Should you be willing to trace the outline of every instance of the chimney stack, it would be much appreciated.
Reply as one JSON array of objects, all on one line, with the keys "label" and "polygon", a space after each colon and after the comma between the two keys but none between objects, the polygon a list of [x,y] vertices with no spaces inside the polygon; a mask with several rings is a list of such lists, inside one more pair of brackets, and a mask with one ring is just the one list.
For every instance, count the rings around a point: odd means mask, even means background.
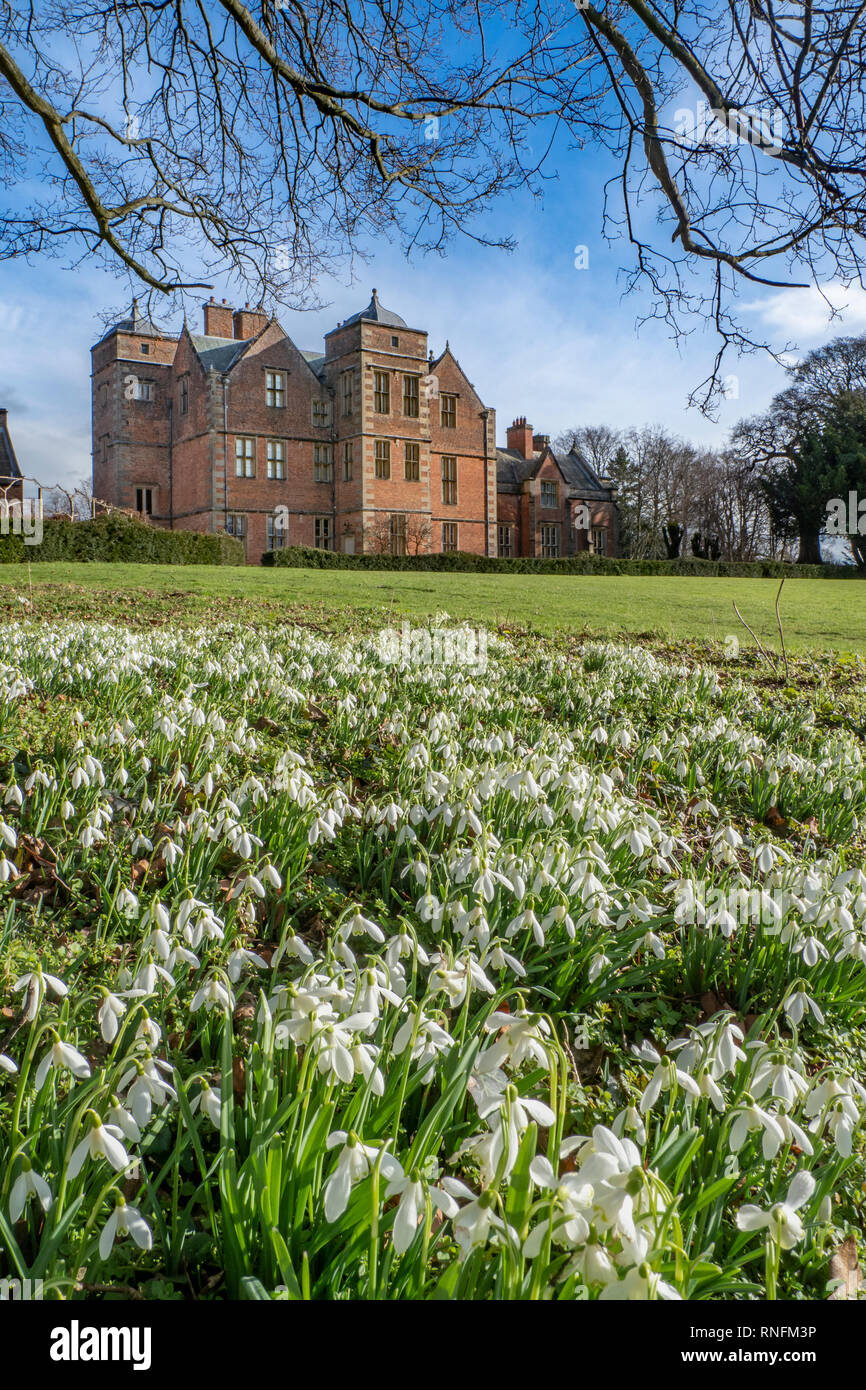
[{"label": "chimney stack", "polygon": [[242,309],[235,310],[233,316],[233,336],[237,339],[247,340],[257,335],[268,323],[268,315],[260,308],[251,310],[248,301]]},{"label": "chimney stack", "polygon": [[525,417],[517,417],[507,431],[507,448],[518,453],[526,460],[533,458],[533,433],[531,425],[528,425]]},{"label": "chimney stack", "polygon": [[543,452],[550,442],[550,436],[546,434],[533,434],[533,450],[536,452]]},{"label": "chimney stack", "polygon": [[210,300],[204,304],[204,335],[229,339],[234,336],[233,329],[233,311],[225,299],[219,305],[212,295]]}]

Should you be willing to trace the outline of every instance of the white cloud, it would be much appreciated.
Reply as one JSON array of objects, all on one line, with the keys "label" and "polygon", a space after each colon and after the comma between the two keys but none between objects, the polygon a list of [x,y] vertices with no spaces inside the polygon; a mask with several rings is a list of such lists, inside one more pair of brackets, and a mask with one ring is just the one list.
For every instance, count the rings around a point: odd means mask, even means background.
[{"label": "white cloud", "polygon": [[765,328],[777,336],[780,348],[785,341],[801,345],[813,345],[836,336],[866,332],[866,290],[858,285],[846,287],[832,280],[821,286],[785,289],[743,306],[745,310],[755,311]]}]

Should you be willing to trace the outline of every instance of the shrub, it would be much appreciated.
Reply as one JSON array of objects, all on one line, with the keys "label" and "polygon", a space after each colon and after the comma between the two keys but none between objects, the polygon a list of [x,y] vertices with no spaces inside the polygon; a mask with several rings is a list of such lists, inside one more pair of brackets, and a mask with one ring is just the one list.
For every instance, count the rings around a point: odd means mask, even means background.
[{"label": "shrub", "polygon": [[264,552],[262,565],[330,569],[473,572],[524,574],[574,574],[780,578],[855,578],[861,574],[855,567],[829,564],[815,565],[798,565],[769,560],[750,562],[718,562],[687,558],[672,561],[660,560],[615,559],[586,552],[560,559],[490,557],[463,552],[410,556],[395,556],[388,554],[351,555],[308,547],[291,547]]},{"label": "shrub", "polygon": [[166,530],[120,513],[110,513],[91,520],[72,521],[68,518],[49,518],[43,522],[43,541],[37,545],[25,545],[23,536],[12,533],[0,536],[0,563],[59,561],[196,565],[238,565],[246,563],[243,543],[222,533],[213,534]]}]

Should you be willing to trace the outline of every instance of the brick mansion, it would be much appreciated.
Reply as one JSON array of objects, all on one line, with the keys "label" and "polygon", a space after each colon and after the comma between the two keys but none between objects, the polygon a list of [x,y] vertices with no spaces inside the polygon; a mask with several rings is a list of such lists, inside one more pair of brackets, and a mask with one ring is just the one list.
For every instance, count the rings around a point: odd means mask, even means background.
[{"label": "brick mansion", "polygon": [[92,350],[93,489],[96,499],[139,513],[165,528],[228,533],[244,540],[248,561],[257,563],[264,551],[287,545],[314,546],[354,553],[389,551],[396,554],[462,551],[494,556],[568,556],[583,550],[617,554],[617,516],[614,490],[576,449],[559,453],[521,417],[508,428],[506,448],[497,448],[495,412],[484,405],[448,345],[438,357],[428,350],[427,334],[382,306],[374,289],[369,305],[326,334],[323,352],[300,350],[265,311],[210,301],[204,305],[203,335],[185,325],[178,337],[163,333],[137,310],[113,325]]}]

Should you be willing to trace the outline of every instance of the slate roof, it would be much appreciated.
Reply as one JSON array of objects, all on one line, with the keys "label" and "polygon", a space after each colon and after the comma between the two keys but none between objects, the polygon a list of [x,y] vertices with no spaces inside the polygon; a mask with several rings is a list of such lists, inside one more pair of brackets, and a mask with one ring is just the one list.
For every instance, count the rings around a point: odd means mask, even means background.
[{"label": "slate roof", "polygon": [[[586,460],[572,449],[568,454],[550,452],[565,480],[568,496],[595,497],[612,500],[613,494],[612,489],[604,484]],[[534,476],[543,456],[543,451],[536,451],[531,459],[525,459],[515,450],[497,448],[496,452],[497,468],[497,490],[506,493],[519,493],[524,482]]]},{"label": "slate roof", "polygon": [[119,320],[108,328],[100,341],[104,341],[117,331],[132,332],[144,336],[150,336],[154,337],[163,336],[151,320],[140,314],[137,300],[133,298],[130,314]]},{"label": "slate roof", "polygon": [[241,340],[230,338],[190,334],[190,339],[197,354],[206,370],[213,369],[220,373],[225,373],[241,355],[250,340]]},{"label": "slate roof", "polygon": [[372,292],[372,297],[368,306],[363,310],[351,316],[343,321],[342,327],[364,320],[375,321],[393,327],[407,329],[408,325],[401,317],[381,305],[375,287]]},{"label": "slate roof", "polygon": [[306,360],[308,364],[317,376],[322,378],[326,359],[324,355],[320,352],[312,350],[300,350],[301,356]]}]

